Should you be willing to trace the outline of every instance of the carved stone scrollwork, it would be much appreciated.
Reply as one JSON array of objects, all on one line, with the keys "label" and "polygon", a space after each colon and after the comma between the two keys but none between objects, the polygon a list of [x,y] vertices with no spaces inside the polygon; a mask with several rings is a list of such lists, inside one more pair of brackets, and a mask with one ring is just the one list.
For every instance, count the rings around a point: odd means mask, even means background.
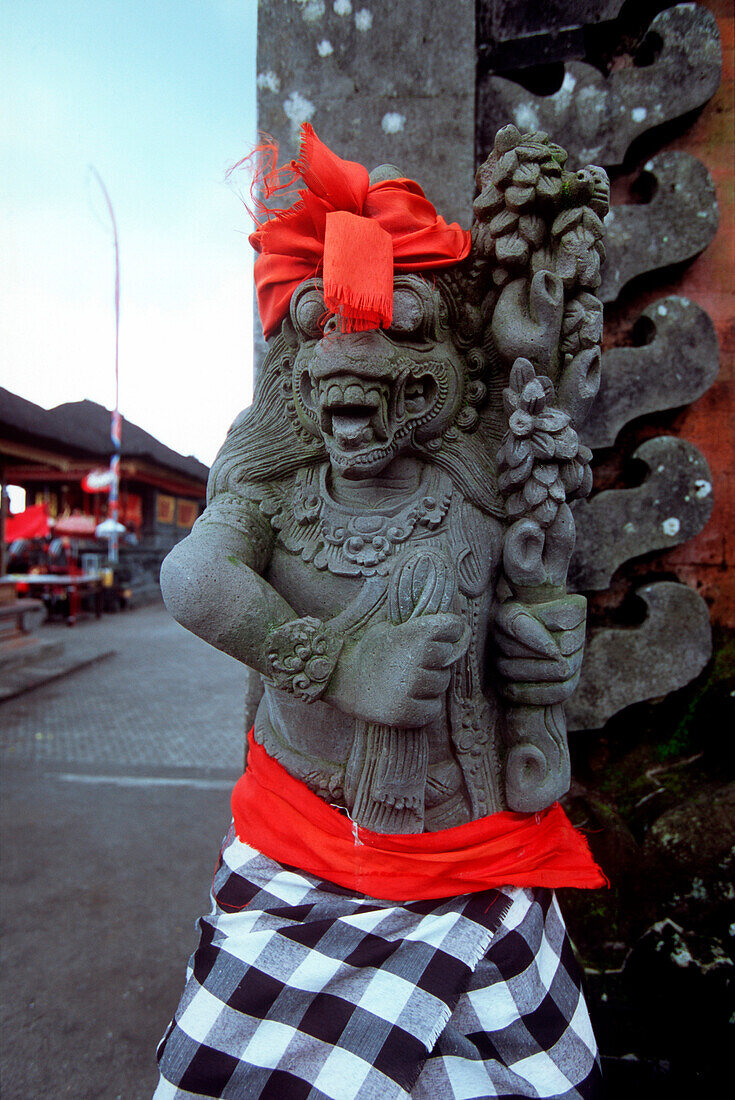
[{"label": "carved stone scrollwork", "polygon": [[650,25],[648,35],[660,43],[660,51],[651,65],[623,67],[605,77],[594,66],[581,62],[567,62],[561,88],[550,96],[538,96],[506,78],[490,75],[480,80],[478,114],[484,133],[490,136],[510,118],[522,129],[543,129],[558,136],[576,161],[588,159],[607,165],[619,165],[633,140],[650,129],[703,105],[715,91],[720,81],[720,47],[716,20],[703,5],[681,4],[658,14]]},{"label": "carved stone scrollwork", "polygon": [[[573,730],[600,729],[613,714],[634,703],[663,696],[695,678],[703,669],[712,654],[711,630],[707,605],[698,594],[685,585],[669,582],[659,582],[637,589],[636,594],[647,606],[647,619],[638,627],[596,627],[589,634],[579,687],[566,707],[568,726]],[[676,645],[672,645],[672,624],[676,624]]]},{"label": "carved stone scrollwork", "polygon": [[[680,4],[655,16],[632,65],[616,65],[606,78],[590,64],[566,63],[562,87],[552,95],[536,96],[512,81],[488,74],[479,79],[480,127],[487,134],[511,116],[519,125],[542,127],[555,135],[578,163],[590,157],[609,167],[621,164],[635,138],[704,104],[715,91],[720,80],[721,52],[715,16],[702,5]],[[580,360],[565,363],[569,380],[589,366],[590,391],[601,377],[600,391],[592,402],[584,399],[579,383],[572,398],[565,393],[564,381],[545,368],[557,387],[557,403],[572,413],[582,441],[591,448],[612,446],[622,426],[651,412],[683,406],[699,397],[714,380],[719,363],[713,323],[700,306],[673,296],[646,307],[633,334],[643,338],[639,346],[610,349],[598,362],[581,358],[582,346],[572,347],[565,341],[593,328],[598,301],[582,320],[583,301],[579,294],[576,306],[566,305],[561,348]],[[631,457],[649,468],[640,486],[611,490],[573,505],[578,538],[570,569],[571,588],[601,590],[627,560],[686,541],[704,527],[712,507],[711,478],[703,455],[684,441],[661,439],[644,443]],[[712,241],[719,220],[713,180],[704,164],[686,152],[662,151],[641,165],[639,182],[649,201],[614,206],[605,219],[607,256],[597,297],[610,303],[638,276],[692,259]],[[681,650],[681,660],[672,662],[667,690],[682,686],[702,667],[710,646],[699,626],[705,609],[700,597],[684,590],[680,599],[700,608],[678,620],[673,595],[668,601],[672,617],[666,643],[671,651]],[[605,676],[588,662],[582,669],[579,691],[568,707],[575,715],[579,697],[596,700],[597,710],[610,715],[625,703]],[[637,667],[634,694],[639,698],[656,696],[653,648],[648,659]],[[650,691],[643,685],[650,668]],[[599,637],[593,625],[590,639]]]},{"label": "carved stone scrollwork", "polygon": [[598,295],[605,302],[615,301],[623,287],[637,275],[693,258],[709,244],[717,231],[718,211],[714,184],[708,170],[697,158],[682,152],[665,152],[655,156],[645,165],[644,172],[651,176],[655,185],[653,197],[649,203],[614,206],[606,220],[608,257]]},{"label": "carved stone scrollwork", "polygon": [[578,534],[575,552],[570,565],[570,586],[576,591],[599,590],[607,588],[616,569],[625,561],[651,551],[669,548],[693,538],[706,524],[713,507],[711,477],[707,463],[696,447],[680,439],[662,436],[646,441],[634,453],[633,457],[644,464],[650,472],[637,488],[605,490],[588,501],[581,501],[574,506],[574,516]]},{"label": "carved stone scrollwork", "polygon": [[713,324],[708,314],[696,304],[684,298],[671,296],[656,302],[642,311],[634,329],[648,328],[650,339],[641,346],[610,349],[603,355],[601,387],[581,434],[585,444],[594,449],[613,445],[621,428],[634,419],[660,410],[685,406],[702,395],[716,378],[719,367],[718,343]]}]

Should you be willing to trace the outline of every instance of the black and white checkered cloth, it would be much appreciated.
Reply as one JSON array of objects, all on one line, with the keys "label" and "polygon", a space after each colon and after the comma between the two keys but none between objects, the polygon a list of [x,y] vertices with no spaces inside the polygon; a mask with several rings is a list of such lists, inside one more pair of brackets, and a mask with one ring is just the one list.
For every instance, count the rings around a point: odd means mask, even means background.
[{"label": "black and white checkered cloth", "polygon": [[595,1043],[571,947],[553,891],[506,888],[441,900],[404,903],[376,900],[278,864],[239,842],[232,829],[225,841],[213,885],[213,910],[200,921],[200,944],[190,960],[187,985],[174,1018],[158,1049],[161,1078],[153,1100],[178,1100],[200,1096],[259,1100],[479,1100],[491,1097],[535,1097],[592,1100],[602,1094]]}]

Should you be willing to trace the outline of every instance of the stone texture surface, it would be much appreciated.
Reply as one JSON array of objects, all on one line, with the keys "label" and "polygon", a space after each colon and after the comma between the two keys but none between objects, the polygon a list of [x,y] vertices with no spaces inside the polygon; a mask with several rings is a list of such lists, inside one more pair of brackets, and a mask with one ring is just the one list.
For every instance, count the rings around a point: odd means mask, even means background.
[{"label": "stone texture surface", "polygon": [[620,429],[633,419],[661,410],[685,406],[699,398],[715,380],[719,367],[718,343],[713,324],[708,314],[695,303],[677,296],[670,296],[646,306],[632,330],[647,341],[638,347],[611,348],[603,355],[600,389],[581,433],[585,443],[593,449],[613,446]]},{"label": "stone texture surface", "polygon": [[370,169],[382,163],[395,163],[403,174],[421,181],[424,191],[445,218],[470,224],[474,166],[475,4],[470,0],[458,0],[438,5],[424,0],[408,5],[376,0],[367,3],[315,0],[260,0],[258,36],[258,126],[279,140],[282,163],[296,154],[298,129],[302,121],[311,122],[320,138],[346,159],[355,159]]},{"label": "stone texture surface", "polygon": [[[633,140],[652,128],[703,105],[714,93],[720,80],[720,42],[715,17],[699,4],[680,4],[661,13],[652,21],[649,32],[661,38],[661,53],[650,66],[619,68],[606,78],[592,65],[576,61],[567,63],[562,87],[551,96],[537,96],[506,78],[489,74],[480,78],[478,85],[478,137],[482,157],[490,149],[495,130],[510,120],[524,130],[543,129],[556,137],[580,166],[589,161],[607,166],[620,164]],[[518,5],[517,12],[522,12],[527,5]]]},{"label": "stone texture surface", "polygon": [[624,286],[636,276],[691,259],[704,249],[713,239],[718,227],[717,199],[712,179],[704,164],[696,158],[681,152],[665,152],[657,155],[645,164],[644,171],[654,178],[655,189],[650,203],[614,206],[606,220],[607,260],[603,269],[603,281],[598,293],[604,303],[615,301]]},{"label": "stone texture surface", "polygon": [[685,441],[667,435],[647,440],[634,453],[633,458],[648,466],[648,472],[641,485],[634,488],[605,490],[587,501],[580,501],[573,508],[577,533],[577,543],[570,567],[570,585],[577,591],[601,590],[608,587],[615,571],[623,562],[651,551],[677,545],[695,536],[705,526],[712,509],[711,475],[706,461],[697,449]]},{"label": "stone texture surface", "polygon": [[709,791],[662,814],[649,829],[643,847],[644,859],[668,863],[676,867],[678,874],[694,870],[701,875],[707,869],[716,867],[728,854],[735,845],[735,783],[728,783],[714,792]]},{"label": "stone texture surface", "polygon": [[[590,630],[579,687],[566,707],[568,728],[572,730],[600,729],[613,714],[634,703],[662,696],[693,679],[704,667],[711,656],[712,646],[708,609],[701,597],[686,586],[670,582],[660,582],[639,588],[636,593],[646,604],[648,615],[639,627],[597,628]],[[671,646],[674,632],[677,645]]]},{"label": "stone texture surface", "polygon": [[[698,537],[648,561],[639,568],[648,578],[653,570],[667,570],[701,592],[709,605],[713,623],[725,628],[735,628],[735,433],[732,426],[735,403],[735,299],[732,274],[735,218],[735,179],[733,172],[735,49],[735,12],[731,0],[708,0],[707,7],[716,14],[723,43],[723,77],[721,86],[703,110],[684,128],[666,134],[667,148],[697,156],[705,165],[716,187],[720,221],[717,235],[700,255],[685,266],[662,269],[646,279],[639,278],[625,290],[616,304],[605,307],[606,346],[629,343],[629,328],[642,309],[669,295],[684,296],[706,310],[713,322],[720,346],[720,372],[704,396],[685,408],[657,417],[658,426],[695,444],[706,457],[712,471],[714,507],[710,521]],[[653,426],[640,423],[625,436],[634,444],[651,432]],[[653,150],[640,147],[637,162],[643,165]],[[635,567],[627,566],[627,576],[634,576]]]}]

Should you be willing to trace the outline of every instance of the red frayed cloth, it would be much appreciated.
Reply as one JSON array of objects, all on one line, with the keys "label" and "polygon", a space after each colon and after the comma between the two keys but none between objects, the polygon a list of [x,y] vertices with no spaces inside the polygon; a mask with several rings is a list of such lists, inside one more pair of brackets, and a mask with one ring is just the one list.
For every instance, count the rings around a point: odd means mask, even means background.
[{"label": "red frayed cloth", "polygon": [[371,897],[400,901],[440,898],[506,886],[598,888],[609,883],[592,857],[585,837],[574,828],[558,802],[538,815],[502,812],[453,828],[425,834],[380,834],[361,828],[294,778],[256,742],[250,731],[247,770],[235,786],[231,800],[237,838],[272,859]]},{"label": "red frayed cloth", "polygon": [[[260,315],[266,339],[276,332],[287,314],[294,289],[306,279],[324,273],[327,309],[339,316],[343,332],[389,325],[392,317],[392,284],[394,272],[414,272],[451,266],[469,255],[471,235],[457,224],[444,222],[417,183],[407,179],[389,180],[370,186],[368,172],[361,164],[340,159],[318,139],[309,123],[303,125],[299,158],[286,170],[307,185],[291,208],[275,212],[249,238],[258,255],[255,264],[255,281]],[[271,185],[269,193],[284,189],[286,184]],[[334,217],[337,213],[351,217]]]}]

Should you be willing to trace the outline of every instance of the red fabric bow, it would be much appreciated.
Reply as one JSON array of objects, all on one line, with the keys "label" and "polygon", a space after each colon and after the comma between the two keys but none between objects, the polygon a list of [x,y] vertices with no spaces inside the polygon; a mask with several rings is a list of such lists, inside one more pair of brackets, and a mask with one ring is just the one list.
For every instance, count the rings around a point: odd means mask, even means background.
[{"label": "red fabric bow", "polygon": [[323,272],[326,308],[340,317],[344,332],[389,325],[392,319],[393,272],[412,272],[452,265],[469,255],[471,235],[456,223],[446,224],[415,182],[404,178],[370,185],[367,171],[362,165],[339,158],[318,139],[309,123],[303,125],[299,158],[291,163],[291,172],[306,184],[294,206],[270,216],[249,238],[259,255],[255,263],[255,279],[259,310],[266,339],[276,332],[287,314],[293,290],[304,280]]}]

